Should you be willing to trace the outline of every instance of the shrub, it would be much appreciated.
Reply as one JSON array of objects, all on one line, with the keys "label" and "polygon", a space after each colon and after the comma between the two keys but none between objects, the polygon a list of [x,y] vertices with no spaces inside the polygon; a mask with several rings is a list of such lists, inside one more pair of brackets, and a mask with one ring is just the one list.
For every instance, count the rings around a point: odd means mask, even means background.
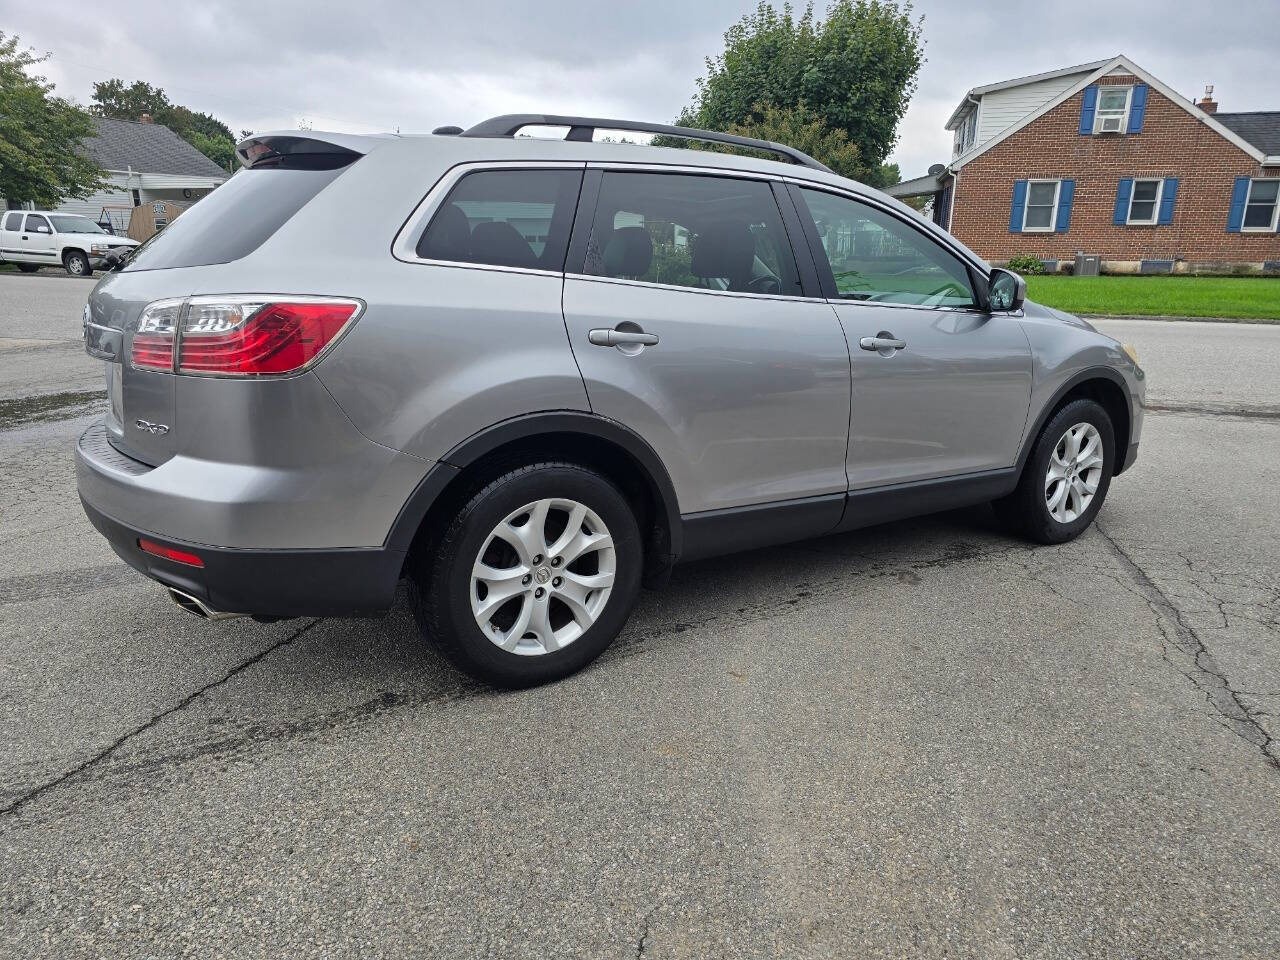
[{"label": "shrub", "polygon": [[1009,269],[1022,275],[1037,275],[1046,273],[1045,264],[1039,258],[1029,255],[1019,255],[1010,259],[1007,264]]}]

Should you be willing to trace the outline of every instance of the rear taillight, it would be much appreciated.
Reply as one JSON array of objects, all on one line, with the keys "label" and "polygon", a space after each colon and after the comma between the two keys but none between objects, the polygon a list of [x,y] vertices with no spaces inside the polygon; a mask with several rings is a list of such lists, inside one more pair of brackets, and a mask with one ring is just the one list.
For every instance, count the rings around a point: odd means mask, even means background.
[{"label": "rear taillight", "polygon": [[137,368],[172,372],[174,335],[184,302],[180,299],[155,301],[144,309],[132,342],[130,357],[132,365]]},{"label": "rear taillight", "polygon": [[189,566],[204,568],[204,562],[198,555],[166,546],[141,537],[137,542],[139,547],[143,552]]},{"label": "rear taillight", "polygon": [[[174,341],[171,325],[167,338],[141,321],[133,342],[133,365],[191,375],[235,377],[285,375],[307,368],[327,346],[335,341],[359,313],[360,304],[353,300],[304,297],[263,297],[197,297],[185,302],[178,325],[176,364],[173,357]],[[158,303],[144,311],[143,321]]]}]

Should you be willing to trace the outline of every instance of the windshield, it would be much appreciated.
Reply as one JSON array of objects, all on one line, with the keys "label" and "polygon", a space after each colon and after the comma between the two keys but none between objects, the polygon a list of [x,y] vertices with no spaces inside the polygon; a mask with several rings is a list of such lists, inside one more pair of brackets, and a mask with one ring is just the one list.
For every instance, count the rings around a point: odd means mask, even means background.
[{"label": "windshield", "polygon": [[54,231],[61,233],[76,233],[107,234],[100,226],[87,218],[73,215],[50,215]]}]

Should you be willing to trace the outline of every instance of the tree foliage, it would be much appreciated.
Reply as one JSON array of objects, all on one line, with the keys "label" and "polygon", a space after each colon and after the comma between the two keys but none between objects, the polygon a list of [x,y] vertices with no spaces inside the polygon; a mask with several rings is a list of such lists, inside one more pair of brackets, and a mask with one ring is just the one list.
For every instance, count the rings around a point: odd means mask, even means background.
[{"label": "tree foliage", "polygon": [[[751,116],[747,121],[730,125],[726,132],[737,135],[781,143],[803,151],[823,163],[842,176],[857,177],[864,171],[858,146],[851,141],[846,131],[828,126],[821,116],[802,102],[793,107],[785,108],[770,104],[755,104]],[[773,154],[763,154],[770,159],[778,159]]]},{"label": "tree foliage", "polygon": [[26,70],[46,60],[19,46],[19,38],[0,32],[0,195],[14,202],[32,202],[41,207],[51,207],[67,197],[83,198],[104,185],[103,171],[83,154],[83,140],[96,132],[89,114],[69,101],[52,95],[53,86],[42,77],[30,75]]},{"label": "tree foliage", "polygon": [[139,121],[145,115],[149,115],[153,121],[168,127],[203,154],[226,169],[231,169],[234,162],[235,139],[230,128],[210,114],[194,111],[184,106],[172,103],[162,89],[139,80],[127,85],[122,80],[114,78],[93,84],[92,111],[98,115],[118,119]]},{"label": "tree foliage", "polygon": [[883,164],[896,141],[896,129],[915,90],[918,72],[923,62],[922,18],[914,19],[910,2],[900,4],[891,0],[832,0],[824,19],[816,20],[811,2],[798,17],[788,3],[780,11],[762,0],[754,13],[745,16],[726,31],[724,52],[706,60],[706,76],[698,79],[694,100],[677,121],[685,125],[725,131],[764,123],[767,106],[814,113],[829,130],[843,132],[860,157],[855,177],[878,186],[894,173]]}]

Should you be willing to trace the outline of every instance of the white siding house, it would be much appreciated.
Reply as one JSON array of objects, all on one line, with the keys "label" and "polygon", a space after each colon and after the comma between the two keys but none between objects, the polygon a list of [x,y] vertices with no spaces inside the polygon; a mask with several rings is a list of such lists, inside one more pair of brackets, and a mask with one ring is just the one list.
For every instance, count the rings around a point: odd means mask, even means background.
[{"label": "white siding house", "polygon": [[132,207],[159,200],[190,204],[227,180],[230,174],[163,125],[96,117],[97,134],[84,142],[85,153],[106,171],[109,187],[84,199],[65,199],[52,209],[58,212],[79,214],[99,222],[109,219],[117,232],[123,232]]}]

